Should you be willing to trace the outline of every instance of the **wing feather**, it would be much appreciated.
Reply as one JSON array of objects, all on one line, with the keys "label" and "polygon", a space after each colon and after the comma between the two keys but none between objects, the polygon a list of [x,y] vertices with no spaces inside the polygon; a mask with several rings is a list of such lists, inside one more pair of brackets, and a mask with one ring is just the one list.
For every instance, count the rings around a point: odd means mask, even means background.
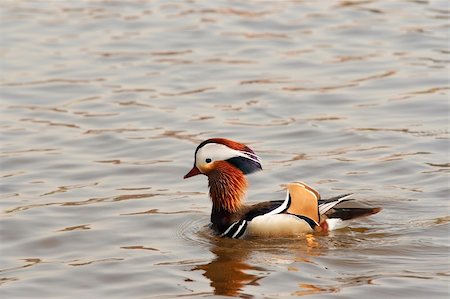
[{"label": "wing feather", "polygon": [[353,194],[346,194],[344,195],[338,196],[326,201],[319,202],[319,214],[322,215],[323,215],[332,208],[339,203],[349,199],[347,198]]},{"label": "wing feather", "polygon": [[312,188],[305,184],[300,182],[296,182],[294,183],[288,184],[288,194],[291,198],[291,203],[287,210],[287,212],[292,214],[301,216],[305,216],[311,219],[317,223],[319,222],[318,203],[320,196],[318,192]]}]

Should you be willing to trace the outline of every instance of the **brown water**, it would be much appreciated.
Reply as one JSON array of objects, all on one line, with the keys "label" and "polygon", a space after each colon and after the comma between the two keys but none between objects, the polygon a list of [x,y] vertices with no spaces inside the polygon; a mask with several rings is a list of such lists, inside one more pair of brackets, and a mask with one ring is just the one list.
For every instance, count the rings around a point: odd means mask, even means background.
[{"label": "brown water", "polygon": [[[1,16],[1,234],[0,294],[2,298],[142,298],[210,297],[214,294],[251,298],[310,297],[371,298],[448,298],[449,294],[449,63],[449,5],[444,1],[2,1]],[[262,158],[265,171],[252,175],[248,201],[284,199],[282,184],[300,179],[318,188],[325,197],[350,192],[367,203],[385,208],[382,212],[329,235],[313,235],[290,239],[254,240],[229,240],[213,237],[207,227],[210,209],[205,178],[181,179],[193,164],[193,151],[200,141],[217,135],[248,143]]]}]

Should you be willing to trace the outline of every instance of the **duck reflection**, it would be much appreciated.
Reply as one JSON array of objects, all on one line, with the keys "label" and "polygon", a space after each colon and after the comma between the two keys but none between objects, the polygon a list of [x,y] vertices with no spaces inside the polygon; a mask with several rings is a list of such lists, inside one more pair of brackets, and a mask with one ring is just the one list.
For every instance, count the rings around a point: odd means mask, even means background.
[{"label": "duck reflection", "polygon": [[[216,243],[211,247],[211,252],[215,254],[217,258],[206,264],[197,266],[192,270],[202,270],[204,271],[203,275],[210,280],[215,295],[233,296],[242,295],[243,288],[247,285],[258,285],[257,281],[266,276],[253,274],[248,272],[257,272],[261,273],[263,269],[251,265],[246,263],[252,248],[246,244],[242,244],[243,240],[222,239],[218,239]],[[251,295],[247,295],[246,298],[251,298]]]},{"label": "duck reflection", "polygon": [[[240,296],[246,298],[251,298],[254,296],[243,291],[246,286],[259,286],[258,280],[269,276],[269,270],[264,268],[264,264],[271,268],[275,264],[283,265],[295,263],[313,263],[310,258],[315,256],[319,256],[322,248],[313,235],[308,235],[297,239],[287,239],[274,241],[272,240],[257,240],[251,241],[245,240],[223,239],[214,239],[210,250],[216,256],[211,262],[194,267],[191,271],[200,270],[204,271],[203,276],[209,279],[212,288],[215,295],[230,296]],[[299,283],[300,292],[293,295],[299,295],[304,288],[304,284]],[[288,269],[299,270],[289,266]],[[305,292],[306,295],[311,292]],[[321,290],[318,286],[317,289]]]}]

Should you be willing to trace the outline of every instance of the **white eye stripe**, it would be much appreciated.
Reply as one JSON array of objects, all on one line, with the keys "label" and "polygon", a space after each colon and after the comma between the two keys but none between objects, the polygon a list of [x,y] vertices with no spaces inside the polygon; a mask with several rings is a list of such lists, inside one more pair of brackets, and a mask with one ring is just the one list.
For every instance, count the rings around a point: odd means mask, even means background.
[{"label": "white eye stripe", "polygon": [[244,157],[256,162],[260,163],[261,161],[260,157],[253,153],[247,152],[239,152],[240,154],[240,156]]},{"label": "white eye stripe", "polygon": [[234,157],[243,157],[258,163],[261,161],[259,157],[253,153],[245,151],[240,151],[232,149],[227,146],[222,144],[212,143],[208,143],[198,150],[196,154],[196,165],[199,166],[206,164],[206,159],[210,159],[213,161],[222,161],[227,160]]}]

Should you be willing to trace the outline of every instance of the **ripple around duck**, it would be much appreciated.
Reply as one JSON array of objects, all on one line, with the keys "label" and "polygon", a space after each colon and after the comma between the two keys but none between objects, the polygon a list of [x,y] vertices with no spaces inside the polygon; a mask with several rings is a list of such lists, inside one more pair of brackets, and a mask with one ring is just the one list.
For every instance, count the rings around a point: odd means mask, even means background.
[{"label": "ripple around duck", "polygon": [[208,226],[209,224],[209,217],[205,216],[206,217],[193,218],[186,221],[179,226],[177,230],[177,235],[180,239],[199,244],[203,246],[213,245],[215,237]]},{"label": "ripple around duck", "polygon": [[[4,262],[0,275],[3,297],[43,298],[82,297],[109,298],[162,298],[223,296],[249,298],[271,298],[321,295],[353,298],[364,297],[448,298],[448,175],[450,171],[448,156],[448,4],[444,1],[256,1],[239,2],[195,1],[178,2],[129,0],[125,6],[116,1],[3,1],[0,14],[2,29],[2,72],[7,75],[0,79],[2,116],[0,120],[1,140],[0,248]],[[196,144],[210,137],[224,137],[244,142],[262,156],[264,171],[250,177],[249,202],[283,198],[280,187],[288,181],[301,180],[317,186],[324,195],[353,192],[366,203],[384,208],[379,214],[354,222],[350,227],[324,235],[312,234],[289,238],[235,240],[216,238],[208,226],[210,206],[205,178],[181,179],[192,166]]]}]

